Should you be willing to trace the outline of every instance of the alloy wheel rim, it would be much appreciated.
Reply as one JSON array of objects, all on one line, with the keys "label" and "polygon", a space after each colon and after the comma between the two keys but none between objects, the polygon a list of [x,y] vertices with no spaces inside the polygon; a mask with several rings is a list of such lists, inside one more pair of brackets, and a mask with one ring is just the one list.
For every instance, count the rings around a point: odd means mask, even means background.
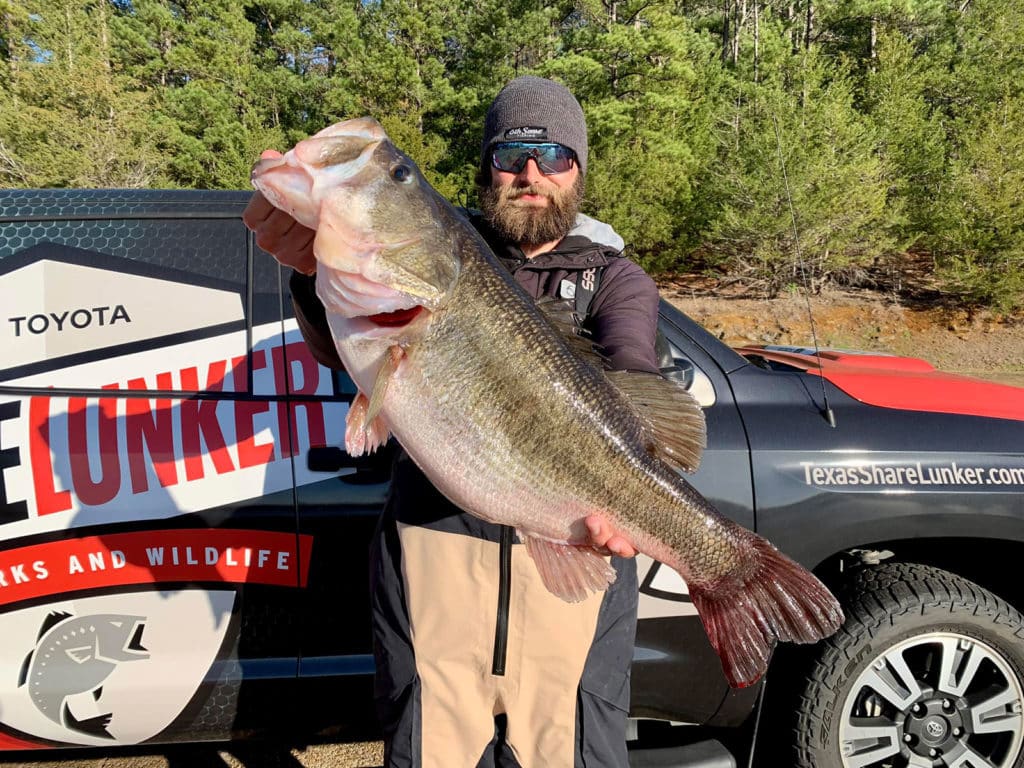
[{"label": "alloy wheel rim", "polygon": [[839,740],[843,768],[1011,768],[1019,755],[1024,737],[1024,688],[1004,655],[980,639],[956,632],[930,632],[902,641],[876,656],[858,676],[843,704]]}]

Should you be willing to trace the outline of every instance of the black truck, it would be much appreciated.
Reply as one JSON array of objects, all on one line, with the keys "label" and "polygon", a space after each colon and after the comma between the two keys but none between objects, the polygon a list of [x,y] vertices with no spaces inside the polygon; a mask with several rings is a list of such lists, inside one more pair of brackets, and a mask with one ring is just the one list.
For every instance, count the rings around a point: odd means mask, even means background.
[{"label": "black truck", "polygon": [[[315,363],[298,333],[282,268],[256,246],[240,220],[248,192],[73,190],[0,190],[0,637],[0,750],[154,744],[278,735],[306,739],[364,738],[374,732],[366,548],[389,483],[387,463],[344,455],[344,416],[355,391],[350,380]],[[632,763],[636,766],[855,768],[1009,768],[1024,765],[1024,594],[1011,563],[1024,555],[1024,389],[938,372],[922,360],[867,353],[787,347],[730,348],[665,302],[660,321],[673,366],[705,408],[709,444],[692,482],[723,514],[760,533],[822,578],[842,600],[847,621],[834,637],[810,647],[780,646],[762,683],[742,690],[729,689],[678,573],[641,556],[640,614],[632,675]]]}]

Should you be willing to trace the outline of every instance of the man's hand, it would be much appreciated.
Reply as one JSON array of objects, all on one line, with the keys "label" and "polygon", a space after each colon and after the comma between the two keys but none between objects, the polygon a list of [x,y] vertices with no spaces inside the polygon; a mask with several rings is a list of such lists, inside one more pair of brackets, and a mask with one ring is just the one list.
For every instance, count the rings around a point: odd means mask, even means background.
[{"label": "man's hand", "polygon": [[[242,218],[245,225],[255,233],[256,245],[274,256],[279,263],[304,274],[311,275],[316,272],[316,263],[312,246],[315,232],[299,223],[288,214],[272,206],[261,193],[256,192],[245,209]],[[261,155],[261,159],[281,157],[281,153],[271,150],[265,150]]]},{"label": "man's hand", "polygon": [[591,539],[591,543],[594,547],[622,557],[635,557],[638,553],[632,543],[622,536],[617,534],[614,529],[602,515],[591,515],[584,520]]}]

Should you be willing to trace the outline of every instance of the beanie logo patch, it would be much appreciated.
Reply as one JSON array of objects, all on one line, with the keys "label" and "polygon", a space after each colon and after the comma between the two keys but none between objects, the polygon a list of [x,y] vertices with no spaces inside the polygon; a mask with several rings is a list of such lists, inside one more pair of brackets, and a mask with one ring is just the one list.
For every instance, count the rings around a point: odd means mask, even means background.
[{"label": "beanie logo patch", "polygon": [[523,126],[507,129],[504,134],[505,140],[516,141],[546,141],[548,137],[547,128],[535,126]]}]

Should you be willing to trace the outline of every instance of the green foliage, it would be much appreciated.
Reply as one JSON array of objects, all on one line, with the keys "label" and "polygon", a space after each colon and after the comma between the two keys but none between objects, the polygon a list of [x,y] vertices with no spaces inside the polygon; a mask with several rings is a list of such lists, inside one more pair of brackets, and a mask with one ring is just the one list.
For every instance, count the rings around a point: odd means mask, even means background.
[{"label": "green foliage", "polygon": [[1020,205],[1024,156],[1018,126],[1024,105],[1024,6],[1017,0],[685,0],[67,0],[0,0],[0,184],[7,186],[247,187],[250,166],[264,148],[283,149],[334,122],[367,114],[378,118],[441,192],[460,204],[473,204],[482,117],[493,96],[512,77],[531,72],[563,81],[577,94],[588,117],[591,147],[585,211],[615,226],[644,266],[653,271],[715,267],[756,281],[771,292],[806,279],[813,285],[858,280],[880,263],[895,267],[906,248],[931,252],[943,289],[967,301],[1014,309],[1024,306],[1024,249]]},{"label": "green foliage", "polygon": [[11,186],[47,187],[56,186],[109,186],[142,187],[161,182],[165,159],[152,147],[159,127],[152,119],[150,94],[138,89],[120,72],[112,53],[111,7],[100,0],[27,0],[15,11],[11,6],[5,15],[7,87],[0,91],[0,183]]},{"label": "green foliage", "polygon": [[887,33],[879,40],[877,65],[866,77],[866,96],[864,108],[876,130],[878,154],[890,170],[889,198],[893,206],[901,206],[907,216],[896,229],[904,247],[913,246],[936,228],[935,200],[941,196],[946,180],[946,134],[941,117],[929,99],[928,88],[933,81],[929,76],[930,61],[925,56],[916,56],[913,45],[900,33]]},{"label": "green foliage", "polygon": [[707,110],[701,100],[707,84],[699,76],[708,72],[709,51],[705,40],[693,32],[683,17],[673,15],[666,4],[624,3],[617,4],[614,19],[602,9],[593,12],[589,22],[564,35],[565,52],[541,71],[567,83],[584,104],[590,131],[590,157],[588,165],[587,208],[614,226],[648,269],[656,271],[679,265],[692,245],[686,231],[687,217],[679,215],[691,206],[702,155],[708,154]]},{"label": "green foliage", "polygon": [[973,139],[952,164],[950,192],[946,206],[947,226],[936,244],[939,257],[940,275],[952,290],[975,302],[1006,310],[1024,307],[1024,208],[1021,197],[1024,186],[1024,136],[1021,132],[1019,122],[1024,106],[1024,96],[1008,99],[974,121],[976,128]]},{"label": "green foliage", "polygon": [[815,287],[826,281],[848,282],[894,247],[891,231],[897,211],[887,197],[887,166],[875,151],[876,137],[871,123],[853,107],[851,81],[840,71],[826,69],[812,50],[787,69],[758,84],[735,83],[735,97],[719,116],[719,155],[712,177],[721,212],[708,231],[710,247],[728,271],[752,276],[774,293],[787,283],[806,279]]}]

